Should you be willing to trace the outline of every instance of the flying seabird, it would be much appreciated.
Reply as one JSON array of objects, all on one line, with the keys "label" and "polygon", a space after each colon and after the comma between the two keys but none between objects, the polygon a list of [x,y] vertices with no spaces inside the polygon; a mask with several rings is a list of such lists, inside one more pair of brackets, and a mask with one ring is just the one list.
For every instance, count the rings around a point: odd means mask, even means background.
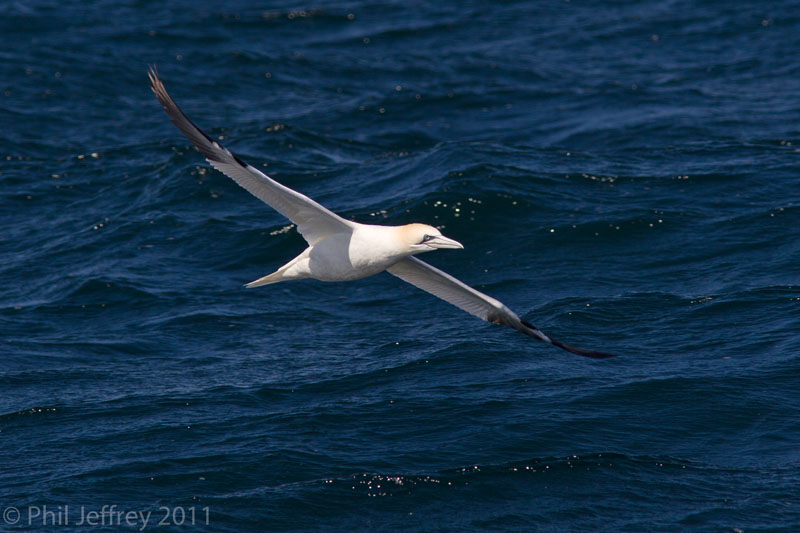
[{"label": "flying seabird", "polygon": [[325,281],[350,281],[374,275],[385,271],[440,298],[485,321],[504,325],[578,355],[598,359],[614,357],[613,354],[573,347],[552,338],[516,314],[499,301],[467,285],[450,275],[418,259],[415,255],[439,249],[461,249],[462,244],[441,234],[439,230],[431,226],[417,223],[401,226],[368,225],[346,220],[309,198],[275,181],[254,167],[244,162],[197,127],[181,110],[167,92],[155,68],[151,67],[149,73],[151,88],[172,121],[202,154],[211,165],[293,222],[309,245],[303,252],[273,273],[246,284],[248,288],[290,280],[309,278]]}]

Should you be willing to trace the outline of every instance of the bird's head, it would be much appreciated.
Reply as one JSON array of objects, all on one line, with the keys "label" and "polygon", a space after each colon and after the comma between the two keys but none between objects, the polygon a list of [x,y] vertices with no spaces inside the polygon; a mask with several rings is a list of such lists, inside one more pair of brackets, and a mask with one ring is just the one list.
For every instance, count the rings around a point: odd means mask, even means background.
[{"label": "bird's head", "polygon": [[464,249],[463,245],[452,239],[443,236],[439,230],[431,226],[415,223],[399,227],[401,239],[408,248],[412,254],[420,253],[442,248],[457,249]]}]

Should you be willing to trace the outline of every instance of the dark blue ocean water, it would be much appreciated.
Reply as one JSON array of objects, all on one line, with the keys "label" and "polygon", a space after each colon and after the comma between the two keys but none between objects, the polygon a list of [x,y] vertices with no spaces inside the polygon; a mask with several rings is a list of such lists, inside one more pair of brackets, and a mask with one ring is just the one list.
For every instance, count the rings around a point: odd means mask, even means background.
[{"label": "dark blue ocean water", "polygon": [[[90,3],[31,0],[0,4],[0,479],[1,529],[212,531],[422,530],[431,531],[790,531],[800,526],[800,28],[800,2],[659,1],[619,2],[350,2],[283,5],[275,2],[102,1]],[[427,254],[424,259],[503,301],[522,316],[564,342],[621,354],[601,362],[577,357],[499,326],[484,323],[387,274],[343,285],[300,280],[246,291],[241,285],[273,271],[306,246],[286,220],[207,165],[168,119],[147,86],[147,65],[156,63],[168,89],[190,117],[247,161],[350,219],[385,224],[432,223],[467,247]],[[148,523],[102,512],[113,504],[115,511],[152,513]]]}]

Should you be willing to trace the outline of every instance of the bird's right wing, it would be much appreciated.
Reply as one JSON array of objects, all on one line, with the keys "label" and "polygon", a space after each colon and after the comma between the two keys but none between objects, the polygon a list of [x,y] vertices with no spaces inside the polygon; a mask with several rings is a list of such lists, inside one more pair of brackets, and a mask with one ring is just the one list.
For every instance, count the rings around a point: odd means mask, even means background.
[{"label": "bird's right wing", "polygon": [[284,186],[269,177],[254,167],[244,162],[197,127],[180,109],[166,90],[155,69],[151,67],[149,74],[152,90],[173,122],[216,169],[228,176],[253,195],[269,205],[296,224],[298,230],[311,245],[332,233],[352,232],[355,224],[340,217],[306,196]]},{"label": "bird's right wing", "polygon": [[521,318],[499,301],[483,293],[472,288],[450,275],[412,256],[410,256],[387,268],[388,272],[419,288],[428,292],[486,321],[506,325],[525,334],[581,356],[601,359],[615,356],[612,354],[573,347],[551,338],[525,320]]}]

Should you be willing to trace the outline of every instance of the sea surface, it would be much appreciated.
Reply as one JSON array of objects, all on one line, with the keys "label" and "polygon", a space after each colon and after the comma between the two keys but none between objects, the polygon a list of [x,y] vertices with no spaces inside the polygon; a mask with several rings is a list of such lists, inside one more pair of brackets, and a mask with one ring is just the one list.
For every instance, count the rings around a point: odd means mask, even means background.
[{"label": "sea surface", "polygon": [[[800,2],[663,1],[331,2],[102,0],[94,2],[19,0],[0,3],[0,530],[61,531],[687,531],[720,532],[797,531],[800,521]],[[152,63],[187,116],[246,161],[351,220],[381,224],[430,223],[466,246],[424,255],[425,260],[493,296],[552,336],[570,344],[620,354],[609,360],[588,360],[474,317],[386,273],[347,284],[302,280],[247,290],[242,285],[273,271],[304,249],[306,243],[287,220],[211,167],[170,122],[148,87],[147,70]]]}]

